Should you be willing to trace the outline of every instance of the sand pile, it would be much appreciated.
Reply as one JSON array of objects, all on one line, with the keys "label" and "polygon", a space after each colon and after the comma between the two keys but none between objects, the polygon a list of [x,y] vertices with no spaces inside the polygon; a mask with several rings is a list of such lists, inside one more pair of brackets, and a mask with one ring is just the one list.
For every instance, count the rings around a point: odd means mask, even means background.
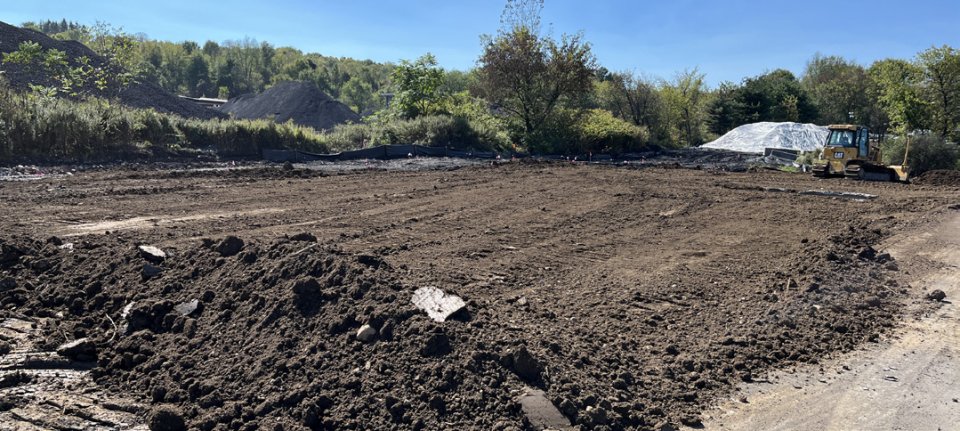
[{"label": "sand pile", "polygon": [[237,118],[248,119],[271,118],[280,123],[290,120],[299,125],[311,127],[318,130],[326,130],[347,122],[358,122],[361,118],[347,106],[333,99],[321,91],[312,83],[300,81],[290,81],[279,83],[259,94],[246,94],[233,99],[219,108],[221,112],[228,113]]},{"label": "sand pile", "polygon": [[[133,82],[118,94],[102,91],[92,87],[84,89],[99,97],[116,98],[125,105],[137,108],[146,108],[187,117],[206,119],[224,117],[221,113],[181,99],[151,83],[143,82]],[[90,58],[92,66],[104,65],[104,59],[83,44],[75,41],[58,41],[38,32],[13,26],[0,21],[0,54],[16,51],[21,43],[27,41],[37,42],[44,50],[55,49],[64,51],[72,63],[78,58],[84,56]],[[27,90],[29,84],[54,85],[52,79],[43,71],[12,64],[0,64],[0,70],[14,89]]]},{"label": "sand pile", "polygon": [[779,123],[771,122],[758,122],[760,123],[747,124],[736,128],[716,140],[703,145],[703,148],[717,149],[749,153],[763,153],[766,148],[773,148],[803,151],[813,151],[823,147],[828,131],[826,127],[809,124],[786,122]]}]

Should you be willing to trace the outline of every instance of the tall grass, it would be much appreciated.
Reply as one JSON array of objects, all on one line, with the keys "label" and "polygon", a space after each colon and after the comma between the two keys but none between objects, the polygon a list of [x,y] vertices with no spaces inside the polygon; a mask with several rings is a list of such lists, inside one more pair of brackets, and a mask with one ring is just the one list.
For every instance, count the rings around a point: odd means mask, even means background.
[{"label": "tall grass", "polygon": [[76,101],[45,97],[13,91],[0,78],[0,163],[36,162],[103,162],[135,158],[158,158],[192,155],[205,150],[229,157],[258,157],[262,149],[299,149],[317,152],[327,152],[324,136],[316,131],[289,123],[278,124],[268,120],[195,120],[149,110],[128,108],[105,100],[95,99]]}]

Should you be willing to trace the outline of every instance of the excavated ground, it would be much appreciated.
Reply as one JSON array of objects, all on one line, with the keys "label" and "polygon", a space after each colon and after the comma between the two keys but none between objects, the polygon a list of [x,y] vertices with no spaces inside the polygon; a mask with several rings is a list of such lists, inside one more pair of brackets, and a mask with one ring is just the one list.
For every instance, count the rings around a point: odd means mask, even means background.
[{"label": "excavated ground", "polygon": [[[0,290],[1,346],[13,351],[0,359],[0,422],[30,427],[252,429],[525,429],[551,425],[525,413],[517,397],[538,388],[574,427],[585,429],[662,429],[680,425],[697,426],[703,409],[744,381],[763,379],[767,372],[817,361],[887,336],[906,304],[922,300],[924,293],[909,286],[910,270],[870,245],[958,209],[960,189],[950,186],[865,183],[769,171],[735,173],[663,168],[636,169],[568,164],[509,163],[438,171],[329,173],[261,168],[234,171],[106,170],[0,184]],[[409,302],[414,290],[432,285],[466,300],[466,309],[445,322],[435,322]],[[145,260],[136,246],[153,244],[167,252],[165,260]],[[820,189],[876,195],[844,197],[800,193]],[[377,330],[371,341],[357,340],[363,324]],[[88,341],[52,355],[61,344],[84,338]]]}]

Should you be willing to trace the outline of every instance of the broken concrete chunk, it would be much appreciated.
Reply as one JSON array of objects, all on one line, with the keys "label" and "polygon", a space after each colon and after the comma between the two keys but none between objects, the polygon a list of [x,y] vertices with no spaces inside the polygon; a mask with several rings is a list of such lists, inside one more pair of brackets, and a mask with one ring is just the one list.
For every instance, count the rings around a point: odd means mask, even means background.
[{"label": "broken concrete chunk", "polygon": [[532,429],[537,431],[550,430],[564,430],[572,428],[570,422],[546,396],[542,390],[527,387],[525,391],[518,400],[522,410],[530,424]]},{"label": "broken concrete chunk", "polygon": [[159,248],[154,246],[146,245],[139,245],[138,248],[141,257],[150,262],[159,264],[165,260],[167,256],[165,252]]},{"label": "broken concrete chunk", "polygon": [[216,247],[216,251],[222,255],[220,256],[227,257],[232,256],[238,254],[244,246],[244,241],[236,236],[231,235],[223,239]]},{"label": "broken concrete chunk", "polygon": [[377,335],[377,330],[371,326],[366,324],[357,330],[356,337],[359,341],[366,342],[372,341]]},{"label": "broken concrete chunk", "polygon": [[196,311],[199,306],[199,300],[194,299],[186,302],[180,303],[174,306],[175,311],[182,316],[188,316]]},{"label": "broken concrete chunk", "polygon": [[452,315],[466,307],[466,303],[461,298],[455,295],[447,294],[438,288],[432,287],[423,287],[415,291],[411,301],[416,306],[427,313],[429,317],[438,322],[443,322]]},{"label": "broken concrete chunk", "polygon": [[96,359],[96,348],[92,341],[87,338],[81,338],[71,342],[65,343],[57,348],[57,353],[61,356],[77,361],[91,361]]}]

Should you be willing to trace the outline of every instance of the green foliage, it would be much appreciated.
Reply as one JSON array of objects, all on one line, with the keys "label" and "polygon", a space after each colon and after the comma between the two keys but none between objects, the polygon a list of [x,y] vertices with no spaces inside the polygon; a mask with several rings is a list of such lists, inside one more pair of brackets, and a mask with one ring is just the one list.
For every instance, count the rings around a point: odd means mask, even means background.
[{"label": "green foliage", "polygon": [[[120,62],[126,55],[122,50],[129,50],[131,45],[119,42],[110,46],[114,54],[105,57],[105,61],[95,64],[85,55],[70,60],[63,51],[52,49],[44,50],[37,42],[23,41],[14,52],[4,53],[2,61],[5,64],[16,64],[22,66],[36,76],[47,76],[49,79],[43,79],[30,85],[40,95],[46,97],[59,93],[73,97],[90,96],[96,92],[119,91],[129,84],[132,75],[125,70]],[[46,86],[43,81],[51,81],[55,86]]]},{"label": "green foliage", "polygon": [[813,165],[819,157],[819,151],[808,151],[804,152],[800,152],[796,160],[796,164],[807,165]]},{"label": "green foliage", "polygon": [[667,83],[660,92],[664,102],[664,122],[670,137],[670,142],[683,146],[696,146],[704,143],[707,114],[706,91],[704,81],[705,75],[694,69],[677,74],[673,82]]},{"label": "green foliage", "polygon": [[324,141],[331,148],[337,150],[349,150],[380,145],[398,145],[413,144],[436,147],[444,147],[460,149],[487,150],[505,150],[511,147],[505,131],[493,128],[487,123],[449,115],[430,115],[409,119],[392,119],[364,124],[356,124],[340,125],[324,135]]},{"label": "green foliage", "polygon": [[581,35],[563,35],[559,41],[539,34],[539,15],[543,1],[516,0],[508,2],[502,20],[502,27],[495,37],[485,36],[484,49],[479,60],[478,78],[482,93],[487,99],[497,105],[510,116],[517,139],[525,146],[532,148],[547,144],[541,141],[547,135],[544,130],[548,124],[556,122],[556,114],[559,109],[580,109],[592,91],[595,62],[590,46]]},{"label": "green foliage", "polygon": [[797,122],[814,122],[817,118],[817,105],[811,100],[806,91],[792,73],[786,70],[779,69],[759,76],[745,79],[740,87],[729,83],[722,85],[716,96],[706,109],[709,113],[710,131],[720,135],[740,125],[763,121],[782,122],[786,121]]},{"label": "green foliage", "polygon": [[923,89],[930,108],[931,126],[935,132],[955,141],[960,141],[960,51],[945,45],[941,47],[934,47],[920,53],[917,57],[917,62],[923,71]]},{"label": "green foliage", "polygon": [[871,119],[876,118],[874,113],[875,107],[869,96],[870,77],[862,66],[838,56],[824,56],[817,53],[807,64],[801,83],[803,88],[817,107],[818,114],[816,120],[820,124],[841,124],[850,123],[867,124],[876,129],[879,124],[871,124]]},{"label": "green foliage", "polygon": [[258,156],[263,148],[291,148],[322,152],[326,150],[323,137],[312,129],[295,126],[291,123],[279,124],[265,120],[191,120],[150,110],[128,108],[101,99],[91,98],[81,101],[40,97],[15,93],[0,80],[0,162],[34,161],[49,162],[94,161],[111,161],[133,157],[160,157],[203,150],[216,150],[220,155],[244,157]]},{"label": "green foliage", "polygon": [[443,95],[440,90],[444,80],[444,72],[442,68],[438,67],[436,59],[432,54],[427,53],[413,62],[403,60],[393,70],[391,74],[392,83],[396,87],[395,102],[402,115],[407,118],[413,118],[424,115],[434,114],[438,112],[438,106],[441,102]]},{"label": "green foliage", "polygon": [[[960,149],[957,144],[947,142],[941,137],[934,135],[910,136],[910,143],[907,164],[912,175],[918,175],[931,170],[950,169],[957,169],[957,165],[960,160]],[[898,136],[887,139],[883,144],[882,149],[885,163],[896,165],[902,164],[906,145],[906,138]]]},{"label": "green foliage", "polygon": [[[63,40],[75,40],[85,44],[108,59],[109,63],[122,66],[113,70],[119,80],[135,79],[153,83],[173,93],[194,96],[222,97],[262,91],[270,85],[280,81],[298,80],[311,81],[327,94],[355,107],[360,100],[364,105],[364,110],[382,108],[382,101],[378,94],[388,83],[392,65],[363,60],[328,57],[313,53],[304,53],[294,48],[274,46],[248,38],[223,42],[206,41],[202,46],[195,42],[179,43],[146,39],[142,36],[134,37],[104,23],[98,23],[92,27],[66,24],[67,31],[56,32],[64,27],[47,25],[51,36]],[[355,81],[349,98],[341,92],[351,80]],[[26,23],[32,26],[43,26],[43,24]]]},{"label": "green foliage", "polygon": [[585,112],[576,124],[578,148],[579,153],[597,153],[620,154],[642,150],[646,145],[649,139],[649,135],[646,129],[615,117],[611,112],[600,109],[592,109]]},{"label": "green foliage", "polygon": [[925,123],[929,117],[927,113],[927,104],[924,99],[919,84],[922,78],[922,69],[907,61],[895,59],[888,59],[875,62],[867,71],[870,78],[870,93],[884,119],[896,133],[902,134],[925,127]]}]

